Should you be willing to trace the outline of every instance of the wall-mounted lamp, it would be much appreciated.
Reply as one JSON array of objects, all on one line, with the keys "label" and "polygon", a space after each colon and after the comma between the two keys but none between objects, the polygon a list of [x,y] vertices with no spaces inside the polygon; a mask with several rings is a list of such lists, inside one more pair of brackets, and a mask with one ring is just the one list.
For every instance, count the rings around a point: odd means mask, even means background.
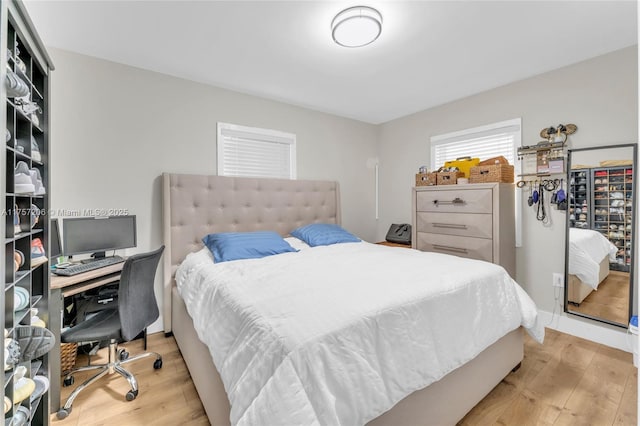
[{"label": "wall-mounted lamp", "polygon": [[544,129],[540,132],[540,136],[550,142],[566,142],[567,136],[576,132],[577,130],[577,126],[573,124],[569,124],[565,125],[559,124],[555,127],[552,126]]}]

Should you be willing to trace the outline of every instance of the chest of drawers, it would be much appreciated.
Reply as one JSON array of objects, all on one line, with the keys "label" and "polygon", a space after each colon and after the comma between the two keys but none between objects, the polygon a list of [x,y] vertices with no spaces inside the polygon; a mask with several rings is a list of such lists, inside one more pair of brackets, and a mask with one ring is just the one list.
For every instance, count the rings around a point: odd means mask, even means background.
[{"label": "chest of drawers", "polygon": [[487,261],[503,266],[511,276],[515,278],[515,196],[513,184],[491,183],[479,184],[421,187],[412,188],[412,242],[413,248]]}]

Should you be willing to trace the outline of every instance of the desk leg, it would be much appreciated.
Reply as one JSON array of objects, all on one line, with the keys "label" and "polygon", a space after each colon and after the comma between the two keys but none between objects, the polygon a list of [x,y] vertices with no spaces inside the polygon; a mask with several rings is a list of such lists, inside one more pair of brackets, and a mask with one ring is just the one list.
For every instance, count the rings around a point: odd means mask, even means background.
[{"label": "desk leg", "polygon": [[60,407],[60,367],[60,338],[62,323],[61,317],[63,310],[63,297],[60,289],[51,289],[49,305],[50,313],[49,318],[50,322],[49,327],[51,331],[54,335],[58,343],[49,353],[49,357],[50,375],[49,379],[50,383],[49,393],[50,399],[50,407],[51,413],[56,413]]}]

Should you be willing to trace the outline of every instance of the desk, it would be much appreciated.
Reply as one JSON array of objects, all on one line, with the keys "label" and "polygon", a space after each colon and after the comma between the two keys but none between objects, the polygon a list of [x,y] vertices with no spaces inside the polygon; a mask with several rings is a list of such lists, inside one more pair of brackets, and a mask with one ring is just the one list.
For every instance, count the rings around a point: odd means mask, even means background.
[{"label": "desk", "polygon": [[[116,282],[120,280],[120,273],[124,265],[124,261],[119,263],[73,276],[60,276],[52,275],[50,287],[50,329],[59,343],[62,325],[62,314],[64,307],[64,298],[98,287]],[[49,390],[50,400],[50,407],[51,413],[56,413],[60,407],[60,345],[58,344],[49,352],[50,374],[50,386]]]}]

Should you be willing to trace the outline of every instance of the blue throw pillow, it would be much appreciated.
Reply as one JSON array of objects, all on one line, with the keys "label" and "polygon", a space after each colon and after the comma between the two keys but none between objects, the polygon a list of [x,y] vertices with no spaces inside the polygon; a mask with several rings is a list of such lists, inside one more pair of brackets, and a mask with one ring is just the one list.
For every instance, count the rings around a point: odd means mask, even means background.
[{"label": "blue throw pillow", "polygon": [[298,228],[291,232],[291,236],[295,237],[304,241],[311,247],[340,243],[353,242],[360,242],[361,240],[338,225],[334,224],[310,224],[305,226]]},{"label": "blue throw pillow", "polygon": [[257,232],[234,233],[220,233],[210,234],[204,237],[202,241],[208,247],[212,254],[216,263],[235,260],[260,258],[272,255],[288,252],[297,252],[278,234],[271,231],[255,231]]}]

